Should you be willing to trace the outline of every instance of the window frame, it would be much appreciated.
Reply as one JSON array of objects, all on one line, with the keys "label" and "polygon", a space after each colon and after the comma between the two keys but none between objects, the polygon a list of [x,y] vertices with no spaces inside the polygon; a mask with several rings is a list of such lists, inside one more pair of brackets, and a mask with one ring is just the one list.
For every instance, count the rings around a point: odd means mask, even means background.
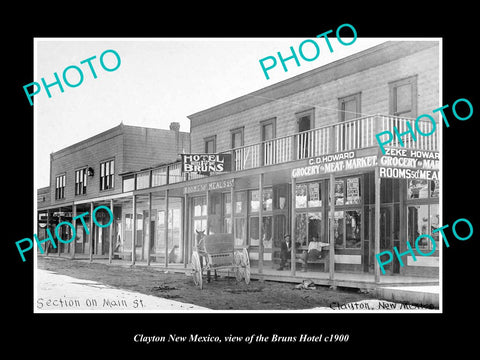
[{"label": "window frame", "polygon": [[[211,154],[213,154],[217,152],[217,146],[216,135],[211,135],[213,136],[205,137],[204,140],[204,153]],[[213,144],[213,151],[208,151],[207,143],[212,142]]]},{"label": "window frame", "polygon": [[[244,146],[244,126],[242,126],[230,130],[230,143],[231,149],[239,148]],[[234,138],[236,134],[240,134],[240,140],[241,144],[234,144]]]},{"label": "window frame", "polygon": [[[101,161],[99,166],[100,168],[99,175],[100,173],[99,180],[99,190],[102,191],[112,190],[115,189],[115,158],[111,158]],[[108,174],[106,174],[107,170],[106,171],[106,166],[108,163]],[[103,176],[102,173],[102,165],[104,165],[103,170]],[[111,169],[112,168],[111,164],[113,164],[113,173]],[[107,185],[108,182],[108,187]]]},{"label": "window frame", "polygon": [[357,92],[359,93],[356,93],[345,96],[338,98],[339,122],[347,122],[352,120],[353,119],[346,120],[344,106],[345,102],[353,100],[357,101],[356,102],[356,106],[354,119],[357,118],[361,117],[361,92]]},{"label": "window frame", "polygon": [[[65,199],[66,176],[66,171],[55,176],[55,200],[60,200]],[[58,185],[60,181],[61,185]]]},{"label": "window frame", "polygon": [[411,86],[411,116],[408,118],[416,118],[417,114],[417,95],[418,97],[417,81],[418,75],[414,75],[412,76],[389,82],[389,113],[394,116],[403,117],[402,114],[407,112],[404,111],[400,113],[397,110],[397,105],[396,90],[398,87],[410,84]]},{"label": "window frame", "polygon": [[[276,138],[276,118],[274,117],[275,118],[271,118],[264,120],[260,121],[260,141],[262,142],[271,140]],[[264,128],[268,125],[272,125],[272,138],[270,139],[265,139],[265,135]]]},{"label": "window frame", "polygon": [[[310,125],[309,126],[309,131],[315,128],[315,121],[314,112],[314,108],[311,109],[310,109],[302,111],[295,113],[296,122],[297,128],[297,132],[300,132],[299,126],[300,124],[300,120],[303,118],[308,116],[309,118]],[[308,131],[308,130],[304,130],[304,131]]]},{"label": "window frame", "polygon": [[[88,176],[87,171],[88,167],[84,166],[86,167],[79,168],[75,170],[75,196],[77,196],[86,195],[87,193]],[[82,181],[79,181],[80,177],[82,177]]]}]

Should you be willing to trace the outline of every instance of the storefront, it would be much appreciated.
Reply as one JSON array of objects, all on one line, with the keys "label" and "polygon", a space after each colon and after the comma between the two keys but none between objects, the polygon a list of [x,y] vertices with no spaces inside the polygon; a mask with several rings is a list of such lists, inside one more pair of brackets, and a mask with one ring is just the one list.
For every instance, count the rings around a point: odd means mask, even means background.
[{"label": "storefront", "polygon": [[[119,208],[115,215],[114,234],[114,256],[128,260],[132,258],[132,242],[135,249],[135,260],[155,263],[168,267],[188,267],[193,248],[201,237],[208,234],[233,233],[236,248],[247,247],[253,270],[260,272],[277,270],[280,260],[280,244],[286,234],[291,234],[295,243],[297,255],[308,254],[313,242],[320,251],[319,259],[298,263],[286,274],[295,276],[296,271],[335,273],[376,274],[377,268],[375,254],[385,251],[394,252],[394,247],[401,253],[406,251],[406,240],[413,244],[418,235],[430,233],[440,226],[439,187],[439,156],[437,151],[424,151],[418,154],[411,150],[398,156],[384,155],[376,147],[314,157],[272,166],[235,173],[228,171],[205,175],[186,176],[184,172],[172,183],[133,191],[132,196],[116,200]],[[406,254],[402,259],[403,267],[396,258],[385,267],[387,275],[399,275],[437,277],[439,272],[439,250],[428,257],[418,256],[416,261]],[[426,253],[432,244],[425,240],[417,246]],[[438,232],[433,237],[438,241]]]}]

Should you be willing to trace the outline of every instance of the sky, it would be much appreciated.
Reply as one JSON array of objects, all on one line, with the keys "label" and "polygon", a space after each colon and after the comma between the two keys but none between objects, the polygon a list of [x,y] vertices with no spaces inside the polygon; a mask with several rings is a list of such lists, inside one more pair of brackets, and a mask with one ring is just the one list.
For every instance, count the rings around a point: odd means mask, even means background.
[{"label": "sky", "polygon": [[[180,122],[181,131],[189,131],[190,125],[187,116],[268,86],[382,43],[388,39],[358,38],[350,46],[341,45],[336,38],[329,38],[334,52],[329,51],[325,39],[314,39],[320,50],[319,56],[313,61],[304,61],[299,55],[299,46],[306,38],[95,38],[35,38],[34,81],[40,83],[43,77],[48,85],[55,81],[54,72],[60,77],[64,90],[63,94],[57,85],[50,86],[51,99],[43,88],[34,98],[35,148],[35,188],[49,186],[49,168],[50,154],[123,123],[129,125],[168,129],[171,122]],[[82,71],[84,78],[78,87],[67,87],[62,78],[63,70],[70,65],[78,66]],[[107,72],[100,65],[100,55],[107,50],[116,50],[122,62],[116,71]],[[277,56],[277,66],[268,72],[270,79],[266,79],[259,61],[268,56]],[[290,45],[294,48],[301,63],[298,67],[293,59],[286,62],[288,71],[284,72],[277,55],[278,51],[286,58],[291,55]],[[113,53],[106,53],[104,58],[105,66],[112,68],[117,64]],[[313,58],[316,51],[311,43],[305,43],[303,48],[305,57]],[[67,79],[74,84],[80,81],[78,73],[73,69],[67,71]],[[80,61],[96,56],[91,62],[97,76],[95,80],[88,66]],[[354,38],[342,37],[343,42],[349,43]],[[26,96],[26,106],[30,105]]]}]

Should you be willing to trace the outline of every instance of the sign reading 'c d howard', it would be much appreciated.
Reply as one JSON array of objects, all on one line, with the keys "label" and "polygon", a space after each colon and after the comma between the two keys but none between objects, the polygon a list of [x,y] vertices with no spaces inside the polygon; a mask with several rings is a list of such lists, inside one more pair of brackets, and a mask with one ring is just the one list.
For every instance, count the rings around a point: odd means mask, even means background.
[{"label": "sign reading 'c d howard'", "polygon": [[219,173],[231,171],[231,154],[182,154],[182,172],[187,173],[196,173],[201,174],[208,175],[212,172],[215,173]]}]

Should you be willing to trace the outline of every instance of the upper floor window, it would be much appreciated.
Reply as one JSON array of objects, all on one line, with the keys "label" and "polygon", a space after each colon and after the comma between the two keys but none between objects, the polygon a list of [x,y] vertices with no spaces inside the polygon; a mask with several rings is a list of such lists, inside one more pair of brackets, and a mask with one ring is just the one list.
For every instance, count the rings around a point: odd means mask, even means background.
[{"label": "upper floor window", "polygon": [[275,138],[276,136],[276,119],[274,118],[272,119],[265,120],[261,122],[261,140],[264,141],[270,140]]},{"label": "upper floor window", "polygon": [[75,171],[75,195],[81,195],[86,194],[87,182],[87,170],[88,169],[84,168]]},{"label": "upper floor window", "polygon": [[209,154],[216,153],[216,136],[212,136],[204,139],[205,145],[205,153]]},{"label": "upper floor window", "polygon": [[360,117],[361,110],[360,93],[358,93],[345,97],[339,98],[339,114],[340,122],[343,122],[355,119]]},{"label": "upper floor window", "polygon": [[244,128],[242,127],[240,128],[238,128],[231,130],[231,147],[232,149],[240,147],[244,145]]},{"label": "upper floor window", "polygon": [[302,132],[310,130],[314,128],[314,112],[312,108],[311,110],[303,111],[295,114],[297,123],[298,131],[298,132]]},{"label": "upper floor window", "polygon": [[114,189],[114,160],[109,160],[104,162],[100,163],[100,190]]},{"label": "upper floor window", "polygon": [[417,96],[417,76],[413,76],[408,78],[389,83],[390,93],[390,114],[397,116],[412,118],[416,118]]},{"label": "upper floor window", "polygon": [[65,198],[65,188],[66,178],[66,174],[64,174],[56,176],[55,189],[55,198],[56,200]]}]

